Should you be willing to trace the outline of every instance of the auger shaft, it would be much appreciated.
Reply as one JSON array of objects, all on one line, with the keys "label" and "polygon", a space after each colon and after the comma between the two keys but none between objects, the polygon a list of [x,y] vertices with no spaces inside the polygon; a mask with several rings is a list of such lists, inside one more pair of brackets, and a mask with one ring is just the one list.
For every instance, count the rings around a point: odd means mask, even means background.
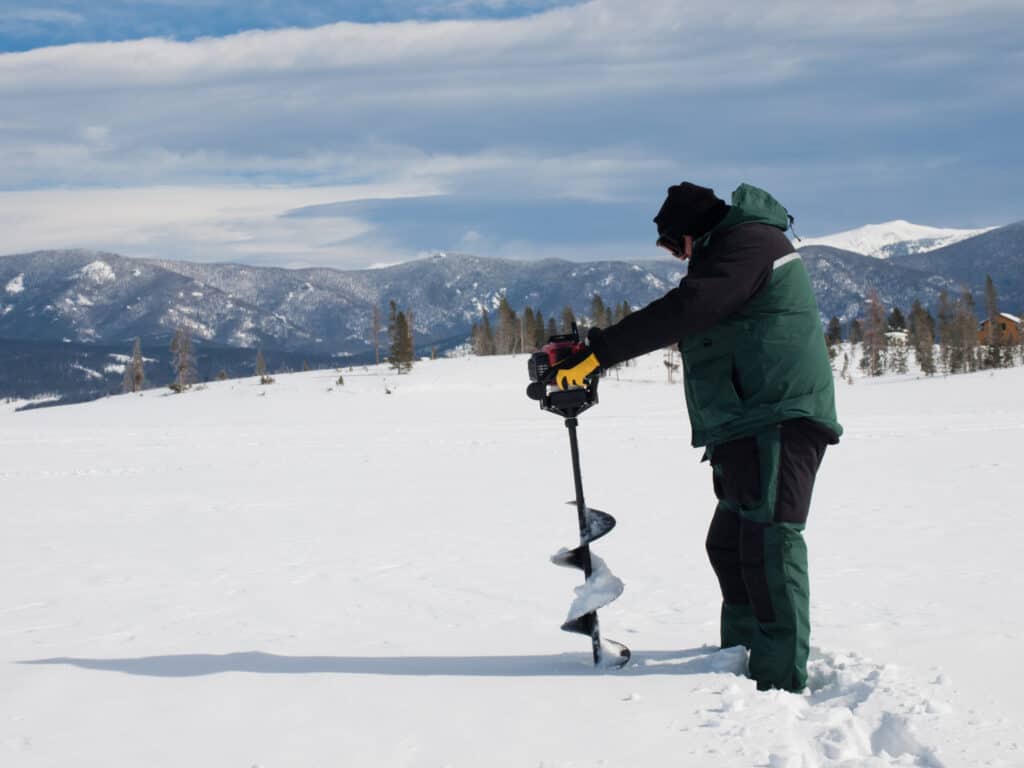
[{"label": "auger shaft", "polygon": [[578,519],[581,542],[581,560],[585,577],[589,578],[592,573],[592,564],[590,556],[588,537],[587,509],[584,498],[577,432],[578,420],[574,417],[569,417],[565,421],[569,434]]},{"label": "auger shaft", "polygon": [[[587,518],[587,509],[583,492],[581,467],[577,434],[578,420],[574,417],[568,417],[565,422],[569,435],[580,537],[579,560],[586,580],[592,576],[592,563],[589,546],[589,526]],[[602,652],[598,617],[596,610],[582,617],[590,632],[594,665],[600,665]]]}]

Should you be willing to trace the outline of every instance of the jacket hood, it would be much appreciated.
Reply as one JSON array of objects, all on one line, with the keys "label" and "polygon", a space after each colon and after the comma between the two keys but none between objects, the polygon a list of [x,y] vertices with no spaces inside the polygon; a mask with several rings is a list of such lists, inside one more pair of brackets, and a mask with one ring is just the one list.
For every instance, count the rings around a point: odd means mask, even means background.
[{"label": "jacket hood", "polygon": [[723,219],[705,236],[705,240],[709,239],[714,233],[740,224],[759,223],[770,225],[785,231],[790,228],[789,212],[769,192],[744,182],[731,195],[731,206]]}]

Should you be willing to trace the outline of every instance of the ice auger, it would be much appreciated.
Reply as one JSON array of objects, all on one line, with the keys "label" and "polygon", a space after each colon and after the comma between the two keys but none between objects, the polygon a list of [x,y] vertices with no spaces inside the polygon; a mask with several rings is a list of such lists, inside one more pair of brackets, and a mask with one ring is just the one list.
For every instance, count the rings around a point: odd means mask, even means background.
[{"label": "ice auger", "polygon": [[562,549],[551,558],[556,565],[581,569],[585,577],[585,583],[576,589],[576,597],[561,628],[565,631],[586,635],[591,638],[594,666],[609,668],[621,667],[629,661],[630,652],[627,647],[617,642],[601,638],[597,611],[617,598],[623,592],[623,583],[610,572],[602,560],[590,552],[590,544],[610,532],[617,522],[610,514],[586,506],[583,492],[577,434],[578,416],[597,403],[598,376],[588,379],[586,386],[562,391],[548,381],[550,370],[560,362],[584,348],[574,324],[571,334],[552,337],[540,352],[534,354],[529,361],[531,384],[526,391],[529,397],[540,401],[541,409],[563,417],[569,434],[575,492],[575,500],[568,503],[576,505],[580,536],[578,546],[572,549]]}]

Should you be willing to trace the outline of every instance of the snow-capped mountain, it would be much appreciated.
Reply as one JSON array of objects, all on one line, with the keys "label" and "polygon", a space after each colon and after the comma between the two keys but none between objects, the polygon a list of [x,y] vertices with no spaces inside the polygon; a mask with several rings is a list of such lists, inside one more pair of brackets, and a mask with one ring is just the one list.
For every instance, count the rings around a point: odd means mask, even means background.
[{"label": "snow-capped mountain", "polygon": [[390,300],[412,315],[419,345],[461,342],[482,312],[495,310],[503,294],[517,310],[528,305],[551,317],[568,305],[585,312],[595,292],[609,303],[645,304],[678,282],[684,271],[678,262],[627,263],[623,262],[578,263],[555,260],[522,262],[443,253],[424,259],[375,270],[285,269],[133,259],[114,254],[85,251],[49,251],[0,258],[0,338],[119,343],[138,337],[169,338],[177,327],[188,327],[197,341],[233,347],[261,347],[331,355],[355,355],[372,350],[371,331],[374,306],[386,313]]},{"label": "snow-capped mountain", "polygon": [[987,232],[992,229],[961,229],[939,228],[919,225],[903,220],[894,220],[878,224],[872,224],[818,238],[802,238],[801,245],[821,245],[883,259],[894,256],[929,252]]},{"label": "snow-capped mountain", "polygon": [[[416,342],[421,353],[463,344],[474,321],[496,308],[503,295],[517,312],[527,305],[542,312],[545,318],[558,317],[566,305],[585,318],[595,292],[609,305],[643,306],[676,285],[686,269],[673,259],[651,262],[518,261],[439,253],[428,258],[375,270],[289,269],[134,259],[108,253],[78,250],[41,252],[0,257],[0,397],[56,392],[95,396],[120,387],[110,356],[127,354],[135,337],[141,337],[148,354],[166,356],[168,342],[177,327],[189,327],[205,359],[204,376],[213,377],[223,368],[232,376],[251,370],[254,346],[276,355],[280,367],[362,362],[374,356],[371,330],[374,306],[386,315],[390,300],[412,315]],[[977,306],[984,307],[984,279],[990,273],[1000,295],[1000,310],[1024,315],[1024,221],[929,251],[894,253],[886,260],[805,240],[799,248],[814,285],[823,321],[834,315],[844,322],[862,314],[866,297],[874,290],[885,305],[907,309],[915,298],[934,309],[943,290],[956,294],[966,285],[975,293]]]}]

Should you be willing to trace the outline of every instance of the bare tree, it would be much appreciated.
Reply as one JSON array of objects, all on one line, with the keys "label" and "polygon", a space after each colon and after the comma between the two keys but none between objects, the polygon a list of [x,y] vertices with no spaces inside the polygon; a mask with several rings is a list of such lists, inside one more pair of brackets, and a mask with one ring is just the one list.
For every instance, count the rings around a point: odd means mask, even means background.
[{"label": "bare tree", "polygon": [[672,384],[674,383],[673,374],[679,371],[680,365],[676,360],[676,353],[674,347],[666,347],[664,351],[664,357],[663,362],[665,366],[667,374],[667,383]]},{"label": "bare tree", "polygon": [[497,333],[495,338],[497,355],[511,354],[517,351],[519,340],[520,324],[516,313],[509,303],[506,296],[502,295],[497,309],[498,315],[498,322]]},{"label": "bare tree", "polygon": [[472,333],[472,342],[474,354],[481,356],[494,355],[496,352],[496,346],[494,337],[487,311],[482,311],[480,325],[474,325]]},{"label": "bare tree", "polygon": [[930,314],[922,305],[919,300],[914,300],[909,320],[909,329],[908,342],[914,352],[915,358],[920,369],[927,376],[935,375],[936,369],[934,354],[934,321]]},{"label": "bare tree", "polygon": [[196,372],[190,331],[182,325],[176,331],[169,348],[172,354],[172,365],[175,372],[175,379],[171,386],[173,390],[180,393],[188,389],[195,379]]},{"label": "bare tree", "polygon": [[126,366],[123,383],[122,391],[132,393],[141,391],[144,387],[145,383],[144,368],[144,363],[141,351],[141,342],[140,338],[136,338],[133,347],[131,357]]},{"label": "bare tree", "polygon": [[1002,325],[1003,321],[998,308],[998,295],[993,281],[990,275],[986,275],[985,293],[986,297],[987,324],[985,336],[984,366],[991,368],[998,368],[1004,366],[1004,350],[1005,340]]},{"label": "bare tree", "polygon": [[978,364],[977,356],[978,340],[976,309],[974,298],[969,289],[965,287],[955,305],[953,323],[954,345],[952,350],[951,365],[952,372],[969,372],[977,370]]},{"label": "bare tree", "polygon": [[562,311],[560,332],[564,334],[571,333],[572,325],[576,323],[576,318],[573,310],[571,306],[565,306]]},{"label": "bare tree", "polygon": [[274,383],[275,379],[267,373],[267,368],[264,356],[261,350],[257,350],[256,367],[256,374],[259,378],[260,384],[266,385]]},{"label": "bare tree", "polygon": [[887,325],[885,309],[878,297],[877,292],[872,290],[869,297],[867,317],[865,322],[863,343],[864,351],[864,357],[861,362],[862,367],[872,376],[879,376],[883,374],[885,369],[885,353],[887,344],[886,329]]}]

